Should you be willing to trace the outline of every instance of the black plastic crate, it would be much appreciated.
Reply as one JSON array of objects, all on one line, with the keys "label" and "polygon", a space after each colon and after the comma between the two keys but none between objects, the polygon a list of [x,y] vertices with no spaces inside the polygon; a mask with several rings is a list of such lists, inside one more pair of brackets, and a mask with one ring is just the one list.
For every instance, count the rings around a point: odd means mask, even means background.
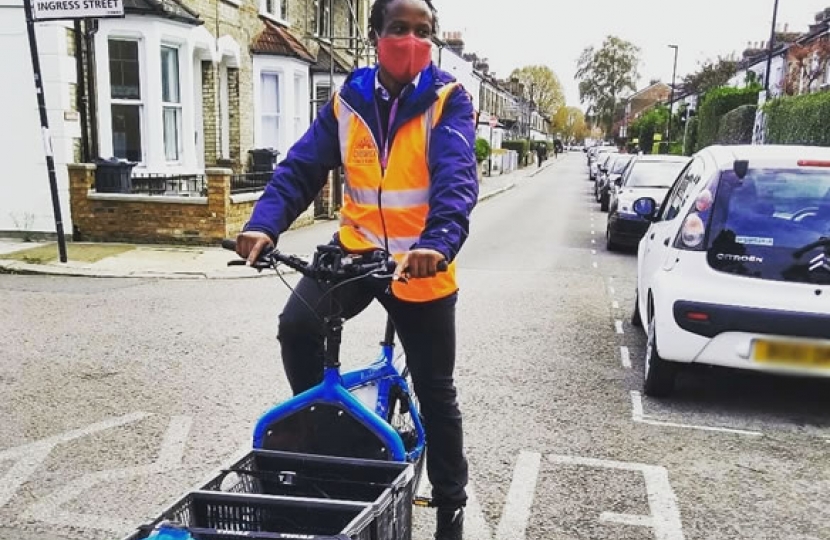
[{"label": "black plastic crate", "polygon": [[373,540],[372,529],[375,514],[372,504],[344,501],[268,496],[250,494],[195,491],[187,495],[151,524],[142,528],[126,540],[140,540],[148,537],[156,525],[166,520],[185,525],[195,540],[237,540],[241,538],[261,539],[348,540]]},{"label": "black plastic crate", "polygon": [[372,503],[377,517],[372,526],[373,540],[410,540],[412,535],[412,509],[415,487],[413,466],[406,463],[315,455],[262,450],[254,450],[204,486],[202,490],[262,494],[269,495]]}]

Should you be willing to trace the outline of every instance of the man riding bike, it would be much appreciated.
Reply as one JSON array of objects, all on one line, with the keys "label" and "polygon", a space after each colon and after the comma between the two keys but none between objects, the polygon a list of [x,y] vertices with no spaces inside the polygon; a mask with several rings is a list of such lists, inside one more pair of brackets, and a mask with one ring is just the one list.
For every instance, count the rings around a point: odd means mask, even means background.
[{"label": "man riding bike", "polygon": [[[343,166],[346,178],[340,227],[334,241],[351,253],[382,249],[392,254],[398,262],[396,276],[415,279],[394,281],[389,295],[387,286],[364,280],[336,289],[334,303],[348,319],[377,299],[390,315],[402,343],[420,404],[427,436],[427,473],[433,487],[433,503],[437,508],[436,540],[461,540],[468,468],[463,446],[462,420],[453,378],[456,345],[455,316],[457,289],[454,261],[469,233],[469,218],[479,194],[475,153],[475,110],[469,95],[452,76],[431,64],[432,39],[436,32],[437,14],[431,0],[375,0],[370,14],[370,36],[380,55],[377,67],[356,69],[277,168],[237,242],[237,253],[252,263],[262,251],[276,244],[279,236],[311,204],[332,169]],[[317,301],[326,293],[316,282],[303,277],[280,315],[278,335],[286,374],[295,395],[321,382],[324,334],[320,321],[330,303]],[[437,271],[444,260],[449,264],[446,272]],[[319,306],[317,316],[307,306]]]}]

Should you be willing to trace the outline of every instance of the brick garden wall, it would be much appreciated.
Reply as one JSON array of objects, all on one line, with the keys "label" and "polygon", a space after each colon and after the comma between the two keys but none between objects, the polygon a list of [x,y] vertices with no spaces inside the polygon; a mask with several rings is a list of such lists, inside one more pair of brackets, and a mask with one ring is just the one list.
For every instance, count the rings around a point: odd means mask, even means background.
[{"label": "brick garden wall", "polygon": [[[95,166],[83,164],[69,166],[71,212],[75,229],[73,236],[74,240],[111,242],[154,243],[218,244],[222,239],[235,237],[249,218],[258,195],[231,195],[230,190],[231,169],[210,169],[206,170],[207,197],[158,196],[100,193],[94,192]],[[295,223],[295,227],[308,224],[308,219]]]}]

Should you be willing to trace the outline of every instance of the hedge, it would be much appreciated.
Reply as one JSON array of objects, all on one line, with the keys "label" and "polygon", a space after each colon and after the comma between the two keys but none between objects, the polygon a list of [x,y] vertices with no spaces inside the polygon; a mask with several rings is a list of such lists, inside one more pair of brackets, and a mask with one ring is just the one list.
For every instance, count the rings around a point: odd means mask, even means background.
[{"label": "hedge", "polygon": [[721,120],[717,140],[719,144],[731,145],[744,144],[750,144],[752,140],[757,109],[757,105],[743,105],[725,114]]},{"label": "hedge", "polygon": [[527,140],[520,139],[518,140],[503,141],[501,145],[503,149],[517,151],[519,158],[519,165],[524,167],[527,163],[526,158],[529,152],[529,145]]},{"label": "hedge", "polygon": [[698,128],[696,149],[698,150],[717,143],[721,120],[725,114],[743,105],[757,105],[759,89],[754,87],[740,89],[728,87],[722,87],[710,91],[706,94],[700,107],[698,117],[699,121]]},{"label": "hedge", "polygon": [[807,145],[830,146],[830,93],[823,92],[792,97],[785,97],[774,100],[765,105],[766,119],[766,142],[770,144],[802,144]]},{"label": "hedge", "polygon": [[491,150],[489,142],[485,139],[481,138],[476,139],[475,147],[476,159],[478,163],[482,163],[483,161],[487,160],[490,155]]}]

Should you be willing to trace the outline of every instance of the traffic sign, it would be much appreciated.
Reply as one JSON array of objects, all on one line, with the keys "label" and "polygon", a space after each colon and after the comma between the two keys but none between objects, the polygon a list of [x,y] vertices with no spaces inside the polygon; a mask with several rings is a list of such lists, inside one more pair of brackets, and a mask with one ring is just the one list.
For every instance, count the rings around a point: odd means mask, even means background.
[{"label": "traffic sign", "polygon": [[101,18],[124,17],[124,11],[123,0],[32,0],[33,18],[38,21],[45,20],[64,20],[94,18]]}]

